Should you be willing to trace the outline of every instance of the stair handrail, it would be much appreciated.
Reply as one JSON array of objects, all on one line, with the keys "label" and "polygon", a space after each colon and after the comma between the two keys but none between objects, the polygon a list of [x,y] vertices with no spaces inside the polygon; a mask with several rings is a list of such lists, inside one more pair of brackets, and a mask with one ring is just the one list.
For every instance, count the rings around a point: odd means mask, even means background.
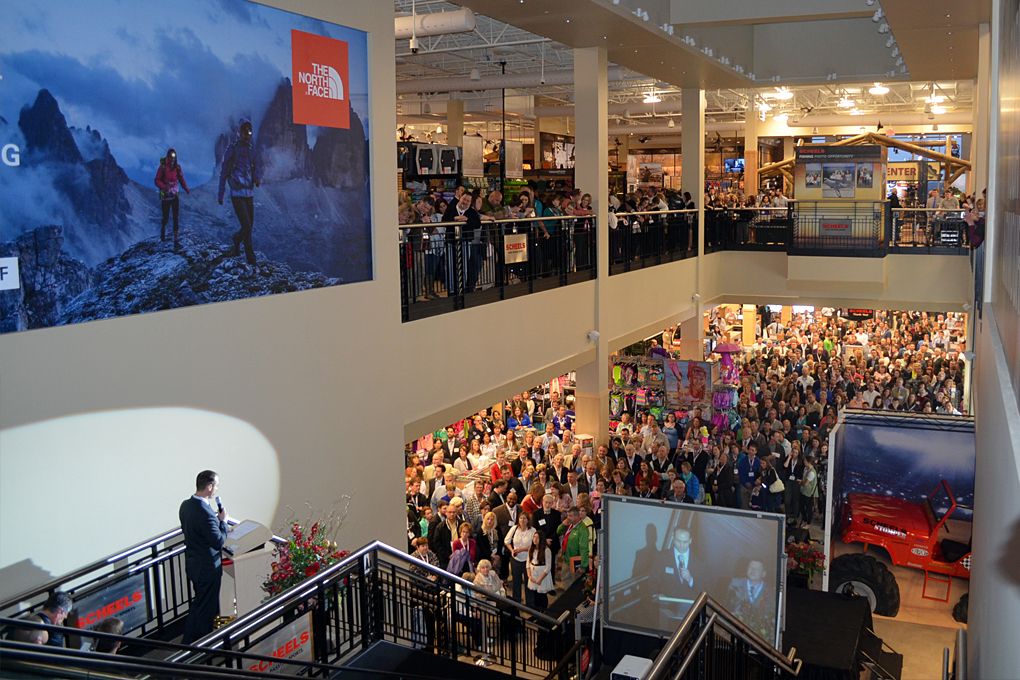
[{"label": "stair handrail", "polygon": [[687,614],[663,647],[646,676],[646,680],[663,680],[671,659],[694,628],[700,615],[710,610],[712,615],[699,637],[698,643],[694,645],[682,663],[681,668],[686,669],[708,631],[717,623],[740,638],[757,652],[767,657],[784,671],[794,676],[799,674],[803,661],[795,658],[796,648],[791,648],[787,656],[781,654],[755,632],[728,611],[706,592],[702,592],[695,600]]},{"label": "stair handrail", "polygon": [[[382,554],[413,564],[416,569],[426,571],[447,581],[457,584],[475,596],[490,599],[528,614],[534,620],[541,621],[553,627],[563,624],[570,614],[567,610],[556,618],[479,587],[461,577],[429,564],[412,555],[377,540],[352,553],[344,559],[280,593],[252,611],[197,641],[194,646],[206,650],[215,650],[235,636],[240,636],[276,618],[289,609],[314,595],[319,585],[329,581],[349,567],[368,556]],[[184,658],[177,654],[172,660],[179,661]]]},{"label": "stair handrail", "polygon": [[[234,678],[249,678],[257,680],[293,680],[294,674],[274,673],[222,666],[192,665],[185,670],[178,668],[180,664],[167,660],[102,653],[3,640],[0,644],[0,650],[7,659],[5,663],[12,661],[37,664],[54,663],[58,660],[71,659],[78,661],[84,666],[111,667],[130,670],[129,676],[148,675],[155,670],[211,680]],[[275,664],[288,664],[324,671],[326,677],[338,671],[394,679],[413,677],[419,680],[448,680],[439,677],[416,674],[410,677],[406,672],[385,671],[294,660],[280,657],[233,652],[229,650],[216,650],[218,656],[243,658],[254,661],[266,661]]]}]

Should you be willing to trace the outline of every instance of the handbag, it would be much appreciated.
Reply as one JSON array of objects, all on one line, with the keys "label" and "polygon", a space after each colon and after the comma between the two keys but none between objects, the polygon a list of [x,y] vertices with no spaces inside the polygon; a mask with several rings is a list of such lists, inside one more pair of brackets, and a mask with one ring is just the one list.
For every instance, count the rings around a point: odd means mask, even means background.
[{"label": "handbag", "polygon": [[768,491],[774,493],[781,493],[785,491],[785,486],[781,478],[777,476],[776,480],[768,486]]}]

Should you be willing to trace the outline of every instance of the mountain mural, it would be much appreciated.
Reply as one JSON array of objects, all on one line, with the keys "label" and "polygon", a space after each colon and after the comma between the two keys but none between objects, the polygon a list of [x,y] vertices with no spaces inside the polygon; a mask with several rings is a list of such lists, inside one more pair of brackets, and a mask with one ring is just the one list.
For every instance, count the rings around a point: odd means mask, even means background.
[{"label": "mountain mural", "polygon": [[[160,241],[160,195],[155,186],[134,182],[118,164],[109,142],[93,127],[70,127],[55,97],[45,88],[21,111],[16,125],[24,141],[21,167],[4,173],[2,255],[19,258],[22,289],[0,293],[0,333],[322,286],[371,278],[371,247],[368,143],[362,121],[352,109],[349,129],[310,128],[293,123],[291,82],[283,77],[255,123],[254,154],[262,175],[262,186],[255,189],[253,241],[259,258],[254,268],[224,255],[239,225],[228,197],[222,206],[216,202],[221,159],[237,132],[228,125],[208,143],[216,161],[211,180],[180,194],[180,251]],[[188,157],[179,160],[186,179],[190,178]],[[151,174],[155,177],[161,159],[153,158]]]}]

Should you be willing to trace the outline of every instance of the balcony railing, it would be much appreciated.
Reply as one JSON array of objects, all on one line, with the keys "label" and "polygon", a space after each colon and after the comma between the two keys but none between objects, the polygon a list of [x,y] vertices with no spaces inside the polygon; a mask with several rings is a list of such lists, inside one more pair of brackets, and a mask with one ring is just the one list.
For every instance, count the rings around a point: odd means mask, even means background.
[{"label": "balcony railing", "polygon": [[967,224],[962,210],[948,210],[909,208],[909,209],[892,209],[892,229],[888,245],[890,252],[914,254],[967,254],[969,246]]},{"label": "balcony railing", "polygon": [[663,211],[614,213],[615,226],[610,226],[610,275],[612,275],[697,256],[697,210],[669,210]]},{"label": "balcony railing", "polygon": [[885,244],[886,225],[891,216],[886,201],[845,201],[835,202],[813,201],[796,201],[791,204],[792,234],[789,253],[793,255],[825,255],[845,257],[883,257],[886,251]]},{"label": "balcony railing", "polygon": [[789,248],[791,228],[791,212],[789,208],[751,207],[747,208],[718,210],[705,209],[706,253],[730,250],[784,251]]},{"label": "balcony railing", "polygon": [[479,229],[468,229],[462,222],[444,222],[401,226],[399,232],[402,320],[406,322],[533,293],[592,279],[596,277],[596,216],[562,216],[525,219],[484,221]]}]

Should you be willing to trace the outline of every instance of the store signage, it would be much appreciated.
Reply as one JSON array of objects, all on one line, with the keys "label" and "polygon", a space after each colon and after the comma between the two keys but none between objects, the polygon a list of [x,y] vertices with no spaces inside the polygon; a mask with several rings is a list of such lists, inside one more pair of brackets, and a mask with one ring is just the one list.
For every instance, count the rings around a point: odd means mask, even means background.
[{"label": "store signage", "polygon": [[918,163],[890,163],[887,167],[887,180],[892,181],[916,181],[918,177]]},{"label": "store signage", "polygon": [[10,257],[8,258],[0,258],[0,290],[14,290],[20,288],[19,261],[17,257]]},{"label": "store signage", "polygon": [[[311,634],[311,612],[297,619],[278,630],[260,642],[243,651],[247,653],[290,660],[311,662],[314,658]],[[301,666],[264,660],[253,660],[248,663],[248,670],[253,672],[297,675],[303,670]]]},{"label": "store signage", "polygon": [[148,619],[148,606],[144,578],[144,574],[139,574],[109,586],[89,596],[75,601],[75,609],[70,618],[79,629],[92,630],[105,618],[116,616],[123,621],[125,634],[144,625]]},{"label": "store signage", "polygon": [[882,147],[877,145],[841,146],[823,145],[795,147],[796,163],[802,163],[828,161],[867,161],[880,162],[882,157]]},{"label": "store signage", "polygon": [[842,316],[847,319],[857,321],[870,320],[874,318],[874,309],[846,309]]},{"label": "store signage", "polygon": [[335,128],[349,129],[350,105],[348,94],[348,42],[292,29],[292,76],[293,124],[304,124]]},{"label": "store signage", "polygon": [[819,224],[821,233],[828,236],[849,236],[851,232],[851,220],[839,219],[820,219]]},{"label": "store signage", "polygon": [[528,258],[527,247],[527,234],[511,234],[504,237],[504,261],[508,264],[527,262]]}]

